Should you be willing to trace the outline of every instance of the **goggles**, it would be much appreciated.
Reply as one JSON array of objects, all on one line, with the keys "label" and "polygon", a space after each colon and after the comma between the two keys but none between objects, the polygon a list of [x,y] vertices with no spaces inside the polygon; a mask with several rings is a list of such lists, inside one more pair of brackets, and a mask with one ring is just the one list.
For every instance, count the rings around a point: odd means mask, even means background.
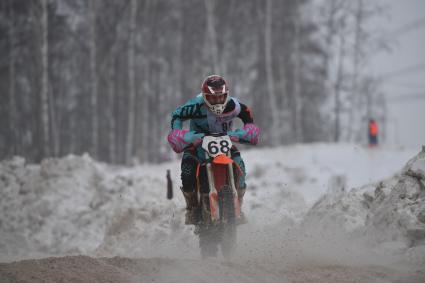
[{"label": "goggles", "polygon": [[205,98],[208,102],[208,103],[212,105],[223,104],[226,102],[227,96],[229,94],[225,93],[220,93],[222,94],[205,94]]}]

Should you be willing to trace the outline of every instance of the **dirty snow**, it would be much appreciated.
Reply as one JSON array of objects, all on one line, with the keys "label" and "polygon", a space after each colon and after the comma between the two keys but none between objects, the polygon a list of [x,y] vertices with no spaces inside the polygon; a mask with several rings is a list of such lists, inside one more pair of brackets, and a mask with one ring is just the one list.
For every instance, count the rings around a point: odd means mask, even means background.
[{"label": "dirty snow", "polygon": [[[243,208],[250,222],[239,227],[239,245],[235,257],[240,258],[234,264],[261,267],[265,274],[270,272],[270,282],[276,282],[284,268],[289,275],[301,270],[315,276],[315,272],[326,273],[327,268],[316,270],[318,262],[334,265],[337,261],[349,266],[366,262],[370,265],[379,265],[383,254],[408,257],[413,262],[420,262],[425,253],[423,239],[425,158],[417,149],[384,148],[370,149],[348,144],[310,144],[267,149],[242,151],[248,170],[248,190]],[[59,159],[47,159],[37,165],[27,164],[22,157],[0,162],[0,261],[4,262],[29,258],[70,255],[88,255],[94,257],[170,258],[185,260],[173,264],[185,266],[191,261],[199,259],[198,243],[191,226],[183,225],[184,202],[179,190],[179,161],[157,165],[147,164],[130,167],[114,166],[96,162],[87,155],[79,156],[70,155]],[[171,169],[175,199],[166,200],[166,169]],[[276,275],[266,262],[274,262],[280,268]],[[373,245],[375,258],[369,253]],[[299,269],[287,269],[294,264]],[[373,270],[371,277],[378,278]]]}]

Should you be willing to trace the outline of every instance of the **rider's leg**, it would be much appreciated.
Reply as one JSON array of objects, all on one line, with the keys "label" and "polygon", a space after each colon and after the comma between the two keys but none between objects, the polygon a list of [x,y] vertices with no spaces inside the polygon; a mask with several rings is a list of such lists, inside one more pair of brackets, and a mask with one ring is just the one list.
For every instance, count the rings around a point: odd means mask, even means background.
[{"label": "rider's leg", "polygon": [[243,199],[246,189],[246,185],[247,186],[245,182],[246,171],[244,162],[242,158],[241,157],[239,152],[235,152],[232,157],[233,159],[236,163],[241,171],[240,173],[241,173],[239,177],[238,196],[240,204],[242,207]]},{"label": "rider's leg", "polygon": [[181,164],[181,175],[182,185],[183,185],[181,189],[183,193],[186,203],[186,207],[185,224],[196,224],[198,221],[198,211],[197,213],[198,204],[197,197],[195,192],[196,184],[196,171],[198,162],[194,155],[190,151],[184,152]]},{"label": "rider's leg", "polygon": [[239,174],[239,182],[238,187],[241,189],[245,190],[247,185],[246,184],[245,180],[246,174],[245,164],[242,158],[241,157],[239,152],[235,152],[237,153],[232,154],[232,158],[236,163],[237,164],[241,174]]}]

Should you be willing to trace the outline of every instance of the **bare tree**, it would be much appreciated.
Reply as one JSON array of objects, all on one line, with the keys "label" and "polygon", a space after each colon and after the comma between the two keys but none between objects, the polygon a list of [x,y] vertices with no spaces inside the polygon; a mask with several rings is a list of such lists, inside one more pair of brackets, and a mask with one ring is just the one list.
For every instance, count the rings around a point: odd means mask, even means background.
[{"label": "bare tree", "polygon": [[215,1],[205,0],[204,1],[206,10],[207,32],[207,39],[205,43],[211,53],[210,52],[211,57],[210,58],[212,61],[213,72],[217,74],[219,74],[221,70],[220,70],[219,66],[218,55],[217,38],[214,19],[215,17]]},{"label": "bare tree", "polygon": [[182,100],[182,82],[184,79],[183,62],[182,58],[183,52],[183,26],[184,8],[182,4],[178,3],[175,9],[175,13],[177,14],[177,21],[178,25],[177,25],[176,48],[176,55],[177,53],[176,59],[173,65],[174,66],[173,71],[176,77],[175,79],[177,88],[174,94],[176,101],[181,102]]},{"label": "bare tree", "polygon": [[[340,32],[339,37],[339,42],[338,61],[337,72],[335,81],[334,86],[335,108],[335,115],[334,119],[335,119],[334,139],[335,143],[340,141],[341,133],[341,92],[343,84],[344,76],[344,70],[345,48],[345,34]],[[340,24],[343,28],[345,25],[345,19],[341,17]]]},{"label": "bare tree", "polygon": [[300,8],[298,2],[295,7],[294,28],[293,52],[294,58],[294,66],[293,70],[294,74],[294,89],[293,93],[292,118],[292,132],[294,136],[294,141],[298,142],[302,142],[302,126],[301,119],[302,101],[301,82],[302,78],[301,69],[301,59],[302,54],[301,49],[301,17]]},{"label": "bare tree", "polygon": [[49,85],[48,76],[48,66],[49,68],[48,54],[48,0],[42,0],[41,3],[42,7],[41,26],[42,37],[41,54],[41,89],[40,93],[41,99],[41,117],[43,133],[43,156],[50,156],[50,144],[49,117],[49,104],[48,83]]},{"label": "bare tree", "polygon": [[[149,146],[150,134],[145,134],[150,132],[150,121],[151,117],[150,113],[149,96],[153,93],[150,78],[150,66],[152,58],[151,56],[141,56],[139,63],[139,76],[145,79],[141,80],[137,80],[137,87],[140,91],[140,94],[136,98],[138,110],[136,114],[137,120],[136,126],[137,132],[137,145],[136,154],[139,159],[144,161],[149,160],[149,156],[147,150],[146,150]],[[152,11],[156,3],[152,1],[147,1],[139,9],[142,22],[142,27],[140,30],[142,36],[137,37],[137,46],[142,46],[141,38],[149,36],[149,29],[144,28],[144,23],[148,22],[153,13]],[[147,48],[143,50],[147,52]],[[149,45],[145,46],[149,48]]]},{"label": "bare tree", "polygon": [[327,73],[327,79],[329,79],[330,60],[332,56],[333,46],[333,40],[337,34],[337,24],[336,17],[338,12],[341,8],[341,0],[330,0],[325,2],[326,16],[325,14],[326,19],[324,24],[325,30],[326,28],[325,35],[325,45],[326,49],[324,55],[324,63],[325,69]]},{"label": "bare tree", "polygon": [[97,68],[97,56],[96,33],[96,0],[89,0],[90,37],[89,39],[90,61],[91,97],[91,126],[92,124],[91,133],[91,152],[96,158],[98,154],[98,107],[98,76],[96,66]]},{"label": "bare tree", "polygon": [[138,0],[131,0],[129,24],[130,28],[129,36],[128,59],[128,71],[129,95],[129,99],[128,124],[126,146],[126,162],[129,163],[131,159],[133,153],[134,145],[135,115],[136,107],[135,103],[136,99],[135,79],[135,59],[134,55],[135,51],[136,24],[136,20],[138,5]]},{"label": "bare tree", "polygon": [[274,77],[273,79],[272,54],[272,15],[273,9],[272,4],[272,0],[267,0],[265,4],[266,4],[265,18],[264,42],[265,46],[265,65],[267,81],[267,92],[269,99],[269,103],[271,114],[271,141],[272,145],[276,145],[280,143],[280,127],[279,125],[280,121],[280,117],[278,109],[276,95]]},{"label": "bare tree", "polygon": [[16,60],[15,48],[16,42],[16,38],[14,24],[14,13],[12,4],[14,0],[9,0],[8,4],[9,12],[9,74],[9,123],[11,138],[13,142],[11,148],[12,146],[12,153],[15,154],[20,150],[18,148],[19,140],[17,123],[16,102],[15,98],[16,94],[15,92],[16,80],[16,68],[15,64]]},{"label": "bare tree", "polygon": [[108,108],[109,135],[108,139],[109,151],[109,161],[113,163],[117,163],[116,154],[116,122],[114,112],[114,107],[115,103],[114,98],[116,94],[115,73],[116,75],[115,66],[115,52],[113,52],[110,57],[110,64],[108,72],[109,81],[108,96],[108,104],[109,110]]},{"label": "bare tree", "polygon": [[[363,0],[350,1],[340,0],[330,0],[322,2],[322,7],[326,12],[326,22],[321,26],[325,27],[325,44],[327,51],[324,60],[324,65],[327,71],[326,79],[329,90],[335,98],[335,107],[334,112],[335,116],[334,135],[334,140],[360,141],[363,136],[364,124],[364,110],[367,99],[362,97],[366,94],[359,90],[364,80],[367,79],[362,72],[362,64],[364,64],[367,58],[369,50],[373,48],[374,44],[378,36],[367,32],[365,22],[372,17],[382,14],[382,7],[376,3],[365,5]],[[341,49],[341,42],[344,42],[344,50]],[[346,117],[347,121],[343,121],[342,116]]]},{"label": "bare tree", "polygon": [[357,8],[355,14],[355,30],[354,39],[353,62],[353,70],[351,86],[351,93],[349,99],[350,103],[349,116],[349,121],[352,121],[348,125],[348,141],[351,141],[353,135],[354,117],[358,115],[354,113],[358,111],[357,107],[359,99],[358,84],[359,77],[360,57],[362,52],[361,37],[363,30],[362,24],[363,22],[363,15],[364,11],[363,6],[363,0],[357,0]]},{"label": "bare tree", "polygon": [[[328,137],[335,125],[322,117],[330,113],[326,97],[335,98],[335,112],[337,139],[341,139],[340,129],[346,130],[339,117],[345,114],[341,105],[348,102],[350,92],[362,93],[362,52],[350,61],[348,45],[354,39],[355,5],[343,0],[328,0],[320,2],[327,10],[326,22],[306,15],[315,1],[270,0],[262,1],[246,0],[243,6],[236,0],[175,0],[169,1],[57,0],[21,1],[7,0],[0,7],[0,26],[7,36],[0,37],[0,52],[11,55],[0,60],[2,66],[7,64],[7,72],[0,73],[0,92],[7,94],[7,103],[0,105],[2,113],[0,124],[0,157],[10,156],[13,149],[33,162],[52,155],[89,152],[97,159],[114,162],[129,162],[135,155],[143,161],[156,161],[160,154],[169,154],[165,137],[169,127],[169,113],[195,93],[206,71],[222,74],[231,82],[232,93],[253,108],[255,120],[264,130],[264,144],[278,145],[284,143],[321,140]],[[364,23],[356,45],[363,52],[366,32]],[[341,27],[340,20],[345,16],[348,28]],[[357,80],[348,75],[347,69],[358,74]],[[38,93],[36,97],[29,95],[34,88]],[[30,147],[40,148],[35,155]],[[6,10],[13,3],[14,11]],[[28,122],[35,114],[38,118]],[[32,16],[28,22],[28,10]],[[358,59],[358,73],[355,65]]]}]

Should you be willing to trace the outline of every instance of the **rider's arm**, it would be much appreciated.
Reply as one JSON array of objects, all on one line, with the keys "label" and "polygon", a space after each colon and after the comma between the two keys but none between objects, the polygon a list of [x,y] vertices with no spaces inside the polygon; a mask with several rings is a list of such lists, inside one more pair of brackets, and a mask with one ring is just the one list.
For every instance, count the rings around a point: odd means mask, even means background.
[{"label": "rider's arm", "polygon": [[243,125],[247,124],[254,123],[254,121],[251,109],[244,104],[240,102],[241,110],[238,116],[242,121],[245,124]]},{"label": "rider's arm", "polygon": [[260,134],[260,130],[258,126],[254,124],[254,121],[251,109],[244,104],[240,103],[241,110],[238,116],[242,121],[244,123],[244,127],[241,129],[237,129],[234,131],[229,131],[228,134],[232,139],[232,140],[244,143],[255,145],[258,143],[259,138]]},{"label": "rider's arm", "polygon": [[184,105],[176,108],[172,113],[171,125],[171,129],[182,129],[183,127],[183,122],[188,119],[188,117],[182,116],[182,109]]},{"label": "rider's arm", "polygon": [[192,143],[195,144],[199,143],[204,135],[193,131],[183,130],[183,122],[190,119],[194,118],[197,114],[196,110],[200,106],[196,98],[189,101],[183,105],[175,109],[172,114],[171,123],[171,130],[167,138],[171,146],[175,152],[179,153],[181,152]]}]

